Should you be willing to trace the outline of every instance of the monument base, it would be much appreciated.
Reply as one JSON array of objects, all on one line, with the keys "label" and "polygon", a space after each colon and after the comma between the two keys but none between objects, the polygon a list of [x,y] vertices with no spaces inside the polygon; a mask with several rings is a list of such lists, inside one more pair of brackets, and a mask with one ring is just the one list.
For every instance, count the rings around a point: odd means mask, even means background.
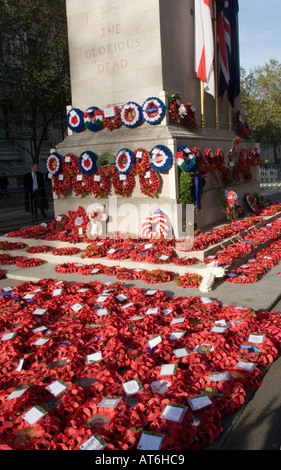
[{"label": "monument base", "polygon": [[[221,149],[226,159],[236,135],[233,131],[217,130],[210,128],[203,128],[192,130],[185,128],[181,125],[167,123],[166,119],[159,125],[155,126],[145,123],[133,129],[129,129],[123,126],[113,131],[104,128],[97,132],[86,131],[69,135],[57,146],[56,151],[61,155],[75,154],[78,158],[83,152],[91,151],[98,155],[110,154],[114,160],[118,151],[125,148],[135,152],[140,149],[150,152],[154,147],[159,145],[168,147],[174,155],[173,166],[167,171],[160,174],[161,184],[157,197],[150,197],[142,193],[138,176],[135,176],[135,186],[133,192],[127,197],[123,197],[116,194],[113,188],[107,198],[96,198],[92,193],[85,196],[76,196],[72,190],[62,196],[54,195],[54,209],[56,215],[82,207],[86,210],[94,204],[102,204],[108,216],[107,225],[107,232],[123,231],[141,236],[143,222],[157,207],[166,214],[173,228],[173,236],[180,239],[183,235],[182,228],[185,220],[196,222],[199,227],[203,229],[212,225],[216,225],[226,220],[226,213],[219,199],[216,179],[212,173],[208,173],[204,179],[204,186],[201,198],[201,210],[197,211],[180,205],[179,184],[179,169],[176,158],[178,148],[184,145],[190,148],[199,148],[203,154],[206,149],[211,148],[214,153],[216,149]],[[233,182],[229,188],[237,193],[240,205],[244,208],[244,197],[247,192],[252,194],[259,191],[259,167],[251,167],[252,179],[248,181],[241,179],[237,182]],[[253,147],[250,142],[241,140],[240,145],[248,148]],[[219,172],[215,172],[216,176],[220,178]]]}]

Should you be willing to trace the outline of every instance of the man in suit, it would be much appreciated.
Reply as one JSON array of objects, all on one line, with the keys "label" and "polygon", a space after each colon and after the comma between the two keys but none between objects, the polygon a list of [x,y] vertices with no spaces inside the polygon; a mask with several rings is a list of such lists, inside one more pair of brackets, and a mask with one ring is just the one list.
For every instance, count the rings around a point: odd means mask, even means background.
[{"label": "man in suit", "polygon": [[31,167],[31,171],[25,174],[24,178],[25,200],[25,208],[27,212],[32,212],[33,220],[37,220],[37,214],[39,208],[44,219],[48,218],[47,217],[45,212],[49,207],[46,195],[44,177],[42,173],[38,171],[38,164],[33,163]]}]

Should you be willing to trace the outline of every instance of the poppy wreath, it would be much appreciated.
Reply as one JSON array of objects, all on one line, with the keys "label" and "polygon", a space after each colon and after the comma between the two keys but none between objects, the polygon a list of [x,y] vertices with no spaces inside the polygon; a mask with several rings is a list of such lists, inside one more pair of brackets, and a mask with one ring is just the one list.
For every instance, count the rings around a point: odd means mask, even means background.
[{"label": "poppy wreath", "polygon": [[141,278],[145,283],[156,284],[154,283],[170,282],[174,277],[174,273],[169,271],[159,269],[157,270],[153,270],[144,272],[141,276]]},{"label": "poppy wreath", "polygon": [[0,241],[0,250],[21,250],[26,248],[26,244],[22,242],[16,242]]},{"label": "poppy wreath", "polygon": [[182,146],[178,148],[176,160],[179,167],[183,172],[187,172],[194,171],[196,164],[195,156],[196,156],[193,150],[186,146]]},{"label": "poppy wreath", "polygon": [[135,177],[133,174],[127,174],[122,175],[119,171],[115,171],[112,178],[112,183],[116,194],[121,196],[123,197],[127,197],[132,194],[136,184]]},{"label": "poppy wreath", "polygon": [[151,168],[160,173],[164,173],[166,171],[170,169],[173,163],[173,154],[171,150],[167,147],[162,145],[158,145],[153,148],[150,152],[150,164]]},{"label": "poppy wreath", "polygon": [[46,164],[48,173],[49,173],[53,176],[59,174],[62,170],[62,157],[57,152],[53,152],[48,156]]},{"label": "poppy wreath", "polygon": [[[57,215],[48,225],[48,228],[50,232],[50,236],[56,232],[60,232],[60,231],[64,230],[65,224],[67,224],[69,220],[69,216],[66,214],[59,214],[61,215]],[[48,236],[49,235],[46,235],[46,240]]]},{"label": "poppy wreath", "polygon": [[153,98],[148,98],[143,104],[142,109],[143,117],[145,121],[152,125],[156,125],[160,123],[164,118],[165,116],[166,106],[163,102],[163,101],[157,98],[151,97]]},{"label": "poppy wreath", "polygon": [[103,122],[105,127],[111,131],[112,131],[119,128],[122,124],[121,117],[121,110],[118,106],[114,106],[114,115],[115,115],[114,119],[108,118],[109,117],[104,117]]},{"label": "poppy wreath", "polygon": [[222,174],[222,183],[226,186],[228,186],[231,182],[231,172],[230,167],[226,166],[224,154],[222,150],[218,148],[215,152],[215,154],[214,154],[217,170],[221,172]]},{"label": "poppy wreath", "polygon": [[206,178],[206,176],[210,171],[210,166],[208,160],[205,155],[199,148],[194,147],[192,150],[194,152],[196,161],[196,167],[199,174],[204,178]]},{"label": "poppy wreath", "polygon": [[255,166],[259,166],[262,164],[262,160],[260,154],[260,152],[258,148],[249,148],[248,153],[248,160],[250,165]]},{"label": "poppy wreath", "polygon": [[29,253],[46,253],[52,251],[53,248],[51,246],[47,245],[39,245],[37,246],[31,246],[25,250]]},{"label": "poppy wreath", "polygon": [[85,126],[89,131],[96,132],[102,129],[104,116],[102,109],[101,111],[98,107],[92,106],[94,107],[89,107],[84,114],[84,120]]},{"label": "poppy wreath", "polygon": [[112,184],[111,177],[112,171],[112,167],[106,169],[99,167],[101,168],[98,168],[96,173],[88,178],[88,189],[93,193],[96,198],[103,198],[108,196],[111,190]]},{"label": "poppy wreath", "polygon": [[68,128],[74,132],[80,132],[84,130],[84,114],[81,110],[77,108],[73,108],[68,112],[67,117],[67,124]]},{"label": "poppy wreath", "polygon": [[135,161],[135,157],[133,152],[130,150],[126,148],[124,148],[118,152],[115,158],[115,166],[119,173],[125,175],[129,174],[133,166]]},{"label": "poppy wreath", "polygon": [[251,194],[248,191],[245,195],[245,202],[247,206],[250,210],[250,211],[255,213],[258,214],[260,213],[260,209],[257,203],[257,201],[255,197]]},{"label": "poppy wreath", "polygon": [[75,177],[75,176],[79,171],[79,161],[78,156],[72,153],[70,153],[63,156],[62,163],[63,169],[62,167],[63,174],[67,176],[71,179]]},{"label": "poppy wreath", "polygon": [[159,173],[154,170],[152,168],[147,171],[145,170],[140,170],[139,173],[139,180],[141,193],[147,195],[145,196],[153,197],[157,197],[161,185],[161,181]]},{"label": "poppy wreath", "polygon": [[97,163],[97,156],[94,152],[90,151],[86,151],[81,154],[79,158],[79,168],[81,172],[85,175],[89,176],[93,174],[97,171],[97,166],[96,161]]},{"label": "poppy wreath", "polygon": [[189,273],[185,273],[187,274],[178,277],[175,281],[176,285],[187,288],[198,288],[200,285],[202,280],[202,276],[195,274]]},{"label": "poppy wreath", "polygon": [[240,111],[237,111],[236,115],[237,127],[238,132],[244,137],[249,138],[250,138],[251,134],[251,130],[249,127],[247,123],[243,123],[242,120]]},{"label": "poppy wreath", "polygon": [[12,256],[8,254],[4,254],[0,255],[0,264],[7,265],[9,265],[16,264],[17,260],[23,259],[25,257],[21,256]]},{"label": "poppy wreath", "polygon": [[233,175],[232,175],[234,179],[238,180],[241,173],[246,180],[250,180],[254,177],[251,173],[248,156],[248,149],[244,146],[240,151],[239,155],[239,159],[234,169]]},{"label": "poppy wreath", "polygon": [[89,220],[89,218],[84,208],[80,206],[79,206],[77,210],[75,211],[70,211],[68,212],[69,216],[69,220],[65,227],[66,230],[72,230],[75,236],[76,235],[82,235],[86,233],[87,227]]},{"label": "poppy wreath", "polygon": [[184,124],[189,128],[194,128],[196,127],[195,108],[192,104],[192,103],[187,102],[184,104],[186,113],[184,116],[183,121],[184,119]]},{"label": "poppy wreath", "polygon": [[71,182],[73,191],[76,196],[85,196],[89,194],[90,192],[90,180],[91,176],[89,176],[79,172],[80,173],[77,173],[75,177],[72,178]]},{"label": "poppy wreath", "polygon": [[127,127],[132,128],[139,126],[142,120],[143,116],[142,109],[140,105],[134,102],[128,102],[121,108],[121,112],[120,115],[122,123]]},{"label": "poppy wreath", "polygon": [[56,256],[69,256],[78,254],[80,251],[81,250],[77,247],[66,247],[62,248],[57,248],[52,251],[52,254]]},{"label": "poppy wreath", "polygon": [[139,173],[144,171],[148,171],[150,167],[150,152],[142,148],[140,148],[134,151],[134,164],[132,168],[132,172],[135,174],[139,174]]},{"label": "poppy wreath", "polygon": [[17,259],[16,262],[16,266],[22,268],[29,268],[39,266],[43,264],[44,264],[44,260],[37,258],[26,258],[22,257],[21,259]]}]

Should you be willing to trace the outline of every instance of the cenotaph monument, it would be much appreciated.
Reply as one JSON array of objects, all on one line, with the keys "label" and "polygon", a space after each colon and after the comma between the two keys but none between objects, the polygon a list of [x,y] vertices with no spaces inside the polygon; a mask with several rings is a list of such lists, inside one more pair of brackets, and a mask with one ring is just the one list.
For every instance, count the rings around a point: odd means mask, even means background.
[{"label": "cenotaph monument", "polygon": [[[226,158],[237,134],[235,117],[240,108],[240,98],[236,98],[234,107],[230,107],[227,99],[219,101],[202,90],[202,83],[195,74],[195,0],[102,0],[66,0],[72,101],[68,111],[68,136],[52,150],[68,161],[74,154],[83,166],[78,168],[77,185],[89,176],[88,168],[95,167],[95,174],[90,174],[94,185],[101,185],[99,167],[105,170],[112,162],[116,175],[110,175],[111,187],[109,192],[91,192],[91,186],[81,195],[71,189],[66,193],[54,192],[55,213],[59,214],[82,207],[87,208],[98,203],[108,215],[107,231],[115,231],[117,219],[119,229],[127,231],[122,221],[129,213],[130,225],[127,230],[140,235],[144,221],[155,209],[168,215],[175,237],[179,235],[178,219],[183,215],[169,213],[169,208],[180,202],[179,187],[179,166],[177,162],[178,148],[198,148],[203,154],[207,148],[214,152],[220,148]],[[215,179],[211,175],[207,175],[200,202],[200,211],[194,211],[194,219],[201,228],[221,222],[226,217],[219,200]],[[254,193],[259,189],[258,168],[252,167],[252,180],[238,180],[230,186],[237,193],[241,203],[246,192]],[[176,96],[178,104],[187,103],[193,115],[193,125],[185,125],[173,119],[170,106],[172,96]],[[145,193],[142,189],[145,182],[149,182],[153,190],[151,169],[157,181],[157,198],[151,191]],[[132,166],[145,162],[141,175],[132,171]],[[132,177],[131,192],[123,192],[122,186],[128,184]],[[243,146],[254,147],[252,143],[242,138]],[[114,177],[118,191],[113,184]]]}]

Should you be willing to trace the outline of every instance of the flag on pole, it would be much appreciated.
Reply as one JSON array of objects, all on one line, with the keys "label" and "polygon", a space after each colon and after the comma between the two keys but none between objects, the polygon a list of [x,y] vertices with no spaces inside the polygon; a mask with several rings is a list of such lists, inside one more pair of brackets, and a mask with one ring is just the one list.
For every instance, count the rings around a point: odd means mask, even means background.
[{"label": "flag on pole", "polygon": [[231,48],[231,32],[229,16],[229,0],[217,0],[217,37],[218,59],[218,78],[219,86],[218,91],[218,95],[221,99],[229,88],[230,74]]},{"label": "flag on pole", "polygon": [[215,87],[214,64],[214,44],[212,18],[212,7],[211,0],[196,0],[195,3],[195,70],[198,78],[200,78],[204,83],[204,87],[205,91],[211,94],[215,99]]},{"label": "flag on pole", "polygon": [[228,95],[229,101],[232,107],[234,107],[234,101],[236,97],[240,94],[240,71],[239,48],[238,20],[238,15],[239,9],[238,0],[229,0],[229,16],[231,35],[231,49],[230,72],[230,78],[228,90]]}]

